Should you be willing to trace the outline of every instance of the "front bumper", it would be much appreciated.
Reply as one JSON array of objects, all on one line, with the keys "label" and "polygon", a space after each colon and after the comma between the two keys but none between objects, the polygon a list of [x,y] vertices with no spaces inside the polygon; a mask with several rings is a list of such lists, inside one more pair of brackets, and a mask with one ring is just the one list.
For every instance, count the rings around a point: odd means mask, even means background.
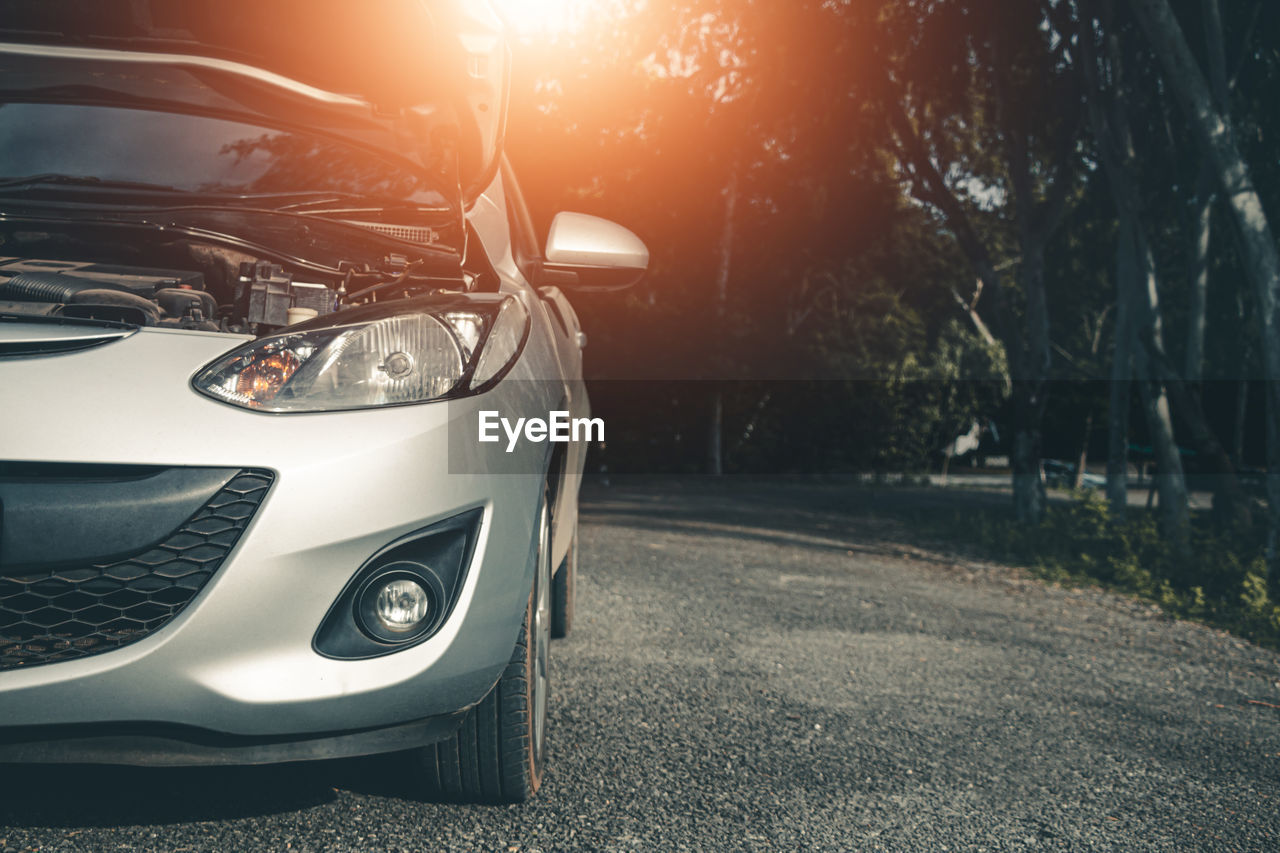
[{"label": "front bumper", "polygon": [[[206,399],[188,388],[190,375],[237,341],[224,336],[145,331],[98,350],[31,359],[0,360],[0,385],[11,404],[0,422],[0,446],[9,461],[182,466],[270,470],[276,480],[234,549],[189,605],[151,636],[102,654],[0,672],[0,740],[18,738],[30,727],[124,724],[159,733],[174,725],[232,738],[266,738],[262,743],[323,738],[334,732],[364,732],[450,715],[479,701],[498,678],[514,645],[532,581],[534,523],[543,483],[530,460],[494,459],[495,445],[449,441],[450,430],[471,429],[480,406],[519,411],[532,401],[502,397],[526,391],[536,383],[502,384],[473,405],[435,404],[335,414],[274,416],[241,411]],[[460,512],[483,509],[480,536],[451,616],[431,639],[401,652],[361,661],[332,660],[314,651],[312,640],[327,611],[356,571],[386,544]],[[490,474],[504,468],[525,473]]]},{"label": "front bumper", "polygon": [[347,758],[406,750],[435,743],[456,733],[465,712],[456,713],[375,729],[333,733],[316,733],[288,736],[237,736],[182,726],[148,724],[18,727],[0,728],[0,763],[96,764],[162,766],[257,765],[323,759]]}]

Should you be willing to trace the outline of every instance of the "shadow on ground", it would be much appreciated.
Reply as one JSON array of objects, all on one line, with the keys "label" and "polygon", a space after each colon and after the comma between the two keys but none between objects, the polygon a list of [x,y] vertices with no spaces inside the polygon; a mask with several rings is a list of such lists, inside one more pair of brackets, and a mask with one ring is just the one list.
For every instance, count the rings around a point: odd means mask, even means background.
[{"label": "shadow on ground", "polygon": [[[958,508],[1012,512],[1008,493],[989,489],[897,487],[878,488],[845,484],[806,483],[782,479],[741,478],[741,488],[733,489],[735,478],[719,481],[702,478],[664,481],[664,492],[656,493],[647,477],[621,478],[610,483],[590,482],[583,487],[583,517],[659,532],[686,532],[700,537],[738,541],[749,540],[773,545],[855,553],[876,556],[901,556],[901,546],[925,544],[910,524],[933,515],[951,519]],[[913,558],[949,563],[954,560],[923,552],[912,552]]]},{"label": "shadow on ground", "polygon": [[402,796],[414,780],[400,755],[365,758],[251,767],[173,768],[115,767],[92,765],[0,765],[0,826],[81,828],[132,825],[158,825],[267,816],[302,810],[334,802],[338,789],[383,796]]}]

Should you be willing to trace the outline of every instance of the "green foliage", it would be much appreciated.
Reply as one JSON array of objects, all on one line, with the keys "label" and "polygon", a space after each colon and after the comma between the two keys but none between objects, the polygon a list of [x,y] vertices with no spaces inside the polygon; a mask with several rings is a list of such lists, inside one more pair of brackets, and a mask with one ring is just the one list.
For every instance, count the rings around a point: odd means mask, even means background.
[{"label": "green foliage", "polygon": [[[959,321],[949,321],[933,332],[921,313],[898,290],[875,278],[844,288],[806,323],[798,345],[801,374],[821,378],[768,383],[744,383],[726,404],[727,435],[743,437],[729,442],[727,460],[733,471],[841,472],[886,470],[916,472],[927,469],[939,449],[981,417],[999,407],[1006,393],[1007,367],[1002,347],[989,343]],[[770,395],[761,407],[765,387]]]},{"label": "green foliage", "polygon": [[1135,595],[1158,604],[1172,614],[1224,628],[1268,647],[1280,648],[1280,604],[1269,599],[1265,558],[1265,532],[1262,526],[1224,536],[1205,524],[1194,529],[1190,556],[1181,559],[1157,531],[1155,516],[1145,512],[1120,523],[1110,519],[1106,503],[1094,492],[1068,505],[1051,507],[1039,526],[1019,525],[1006,516],[983,510],[960,511],[939,523],[946,536],[975,546],[994,559],[1024,566],[1039,577],[1063,584],[1095,584]]}]

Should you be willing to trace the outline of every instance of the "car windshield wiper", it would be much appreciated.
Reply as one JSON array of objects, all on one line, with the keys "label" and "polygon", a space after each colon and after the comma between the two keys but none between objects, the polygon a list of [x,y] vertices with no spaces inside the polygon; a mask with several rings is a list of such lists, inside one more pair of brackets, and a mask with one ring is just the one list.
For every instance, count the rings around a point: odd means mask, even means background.
[{"label": "car windshield wiper", "polygon": [[314,205],[324,205],[357,201],[368,203],[372,197],[356,193],[331,190],[286,190],[266,192],[255,192],[242,189],[209,187],[199,190],[188,191],[190,195],[206,198],[216,198],[230,201],[261,202],[268,201],[277,203],[272,206],[281,209]]},{"label": "car windshield wiper", "polygon": [[177,188],[165,185],[141,182],[108,180],[94,176],[80,176],[55,173],[46,173],[25,176],[0,178],[0,191],[7,189],[33,187],[47,185],[55,185],[89,187],[113,189],[141,190],[174,193],[183,192]]},{"label": "car windshield wiper", "polygon": [[257,200],[269,199],[281,202],[275,209],[301,214],[325,214],[358,212],[393,211],[397,210],[415,213],[450,213],[448,205],[430,206],[414,204],[401,199],[352,193],[330,192],[286,193],[242,196],[242,198]]}]

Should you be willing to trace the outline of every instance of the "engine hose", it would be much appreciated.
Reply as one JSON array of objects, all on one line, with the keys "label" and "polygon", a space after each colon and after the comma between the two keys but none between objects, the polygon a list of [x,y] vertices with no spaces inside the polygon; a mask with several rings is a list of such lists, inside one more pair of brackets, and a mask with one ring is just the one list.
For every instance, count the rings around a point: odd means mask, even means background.
[{"label": "engine hose", "polygon": [[0,281],[0,298],[22,301],[57,303],[70,303],[76,294],[90,290],[109,290],[121,292],[128,292],[109,283],[78,279],[61,274],[41,272],[22,272],[6,280]]}]

